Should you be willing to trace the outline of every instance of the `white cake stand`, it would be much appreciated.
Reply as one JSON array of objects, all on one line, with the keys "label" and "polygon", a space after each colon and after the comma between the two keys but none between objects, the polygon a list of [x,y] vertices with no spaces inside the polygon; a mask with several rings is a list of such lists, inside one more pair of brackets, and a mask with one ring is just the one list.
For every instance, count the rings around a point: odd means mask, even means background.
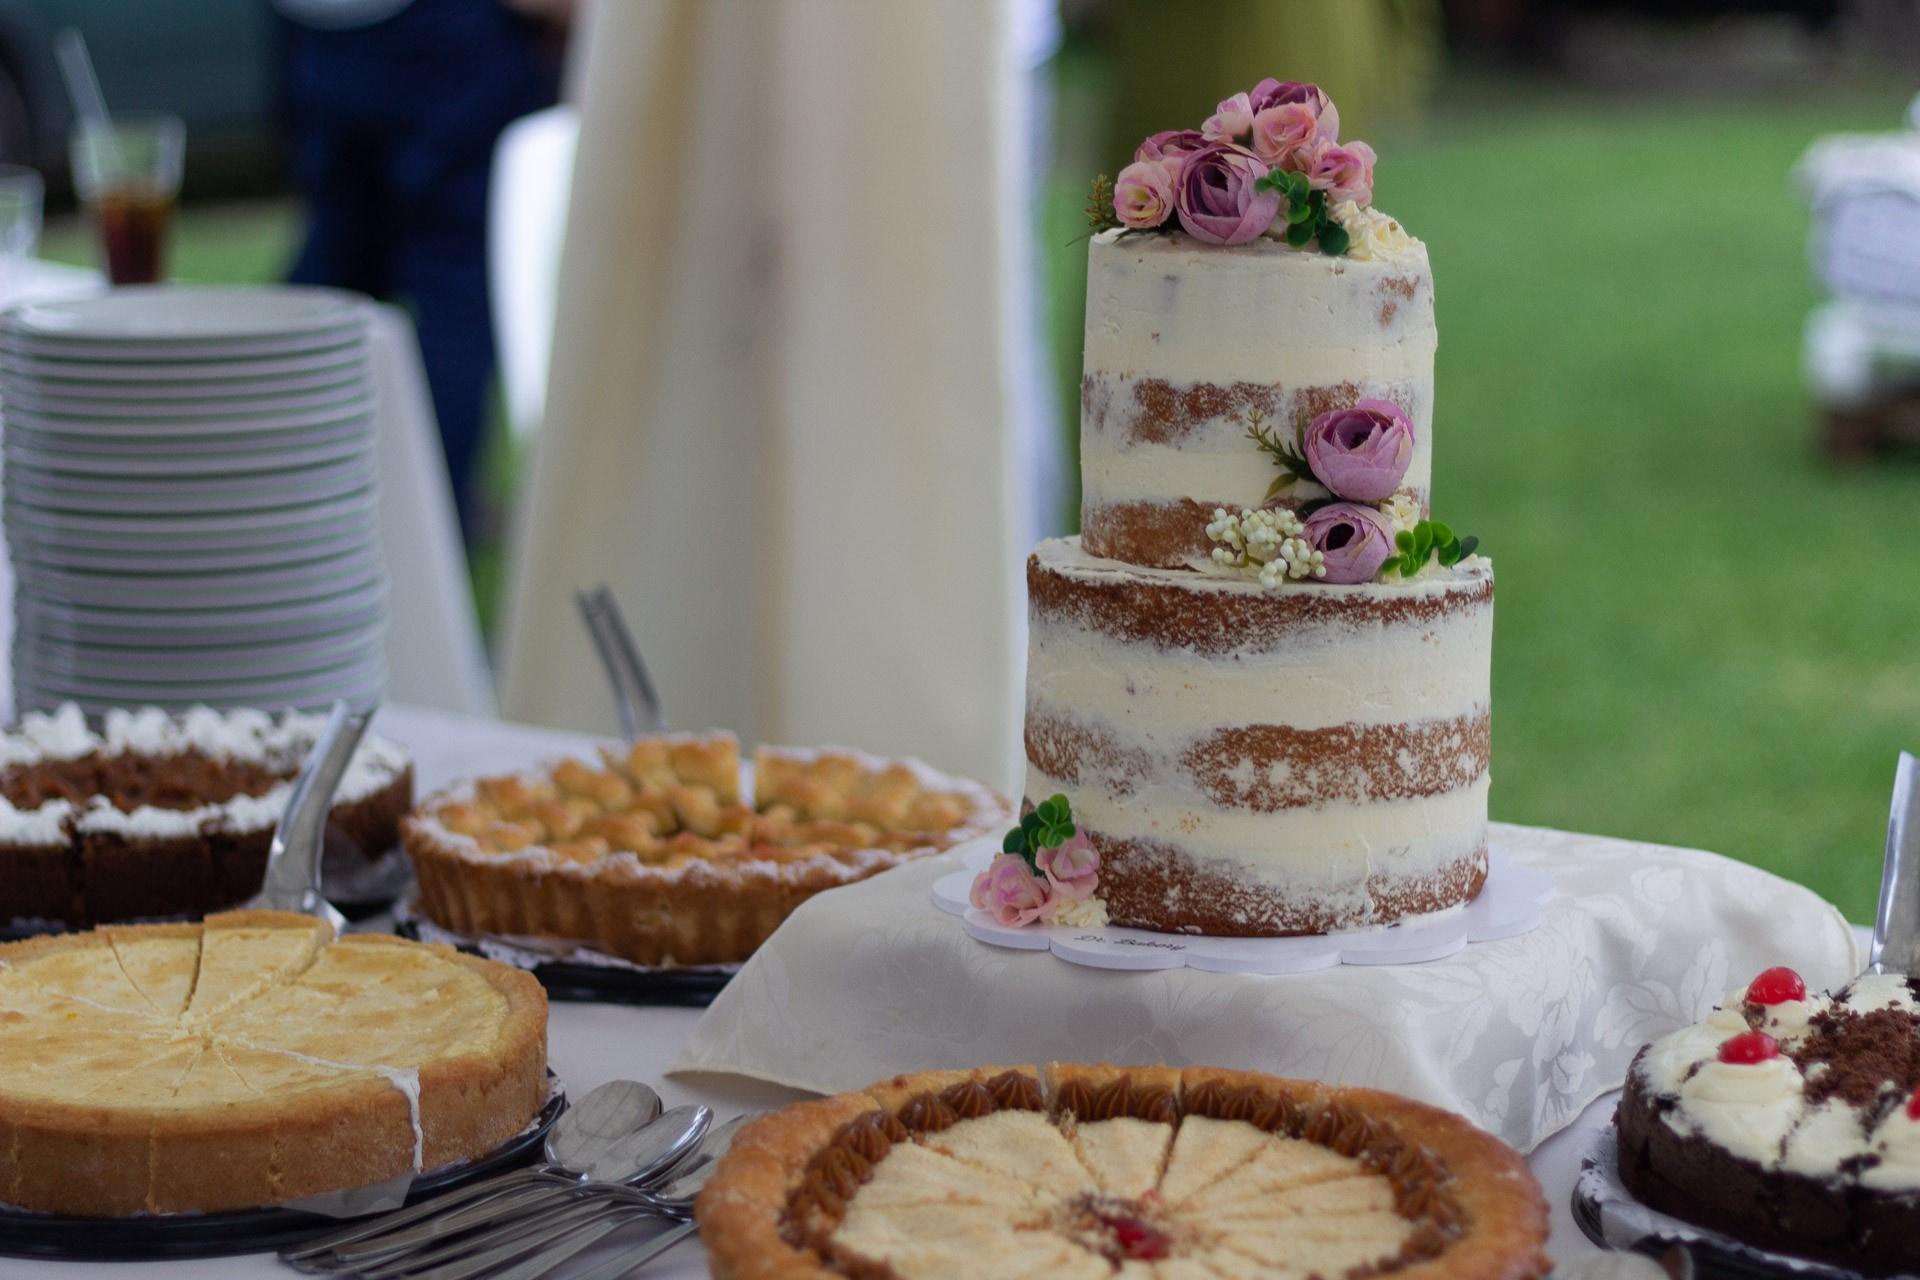
[{"label": "white cake stand", "polygon": [[984,839],[959,848],[966,868],[938,879],[931,888],[933,902],[979,943],[1000,948],[1051,952],[1062,961],[1093,968],[1144,971],[1186,967],[1204,971],[1277,975],[1310,972],[1338,965],[1394,965],[1423,963],[1454,955],[1469,945],[1519,936],[1538,926],[1543,905],[1555,895],[1551,876],[1517,864],[1497,844],[1489,848],[1489,871],[1481,892],[1471,903],[1373,928],[1311,937],[1247,938],[1164,933],[1132,928],[1006,927],[968,902],[972,881],[998,851],[998,841]]}]

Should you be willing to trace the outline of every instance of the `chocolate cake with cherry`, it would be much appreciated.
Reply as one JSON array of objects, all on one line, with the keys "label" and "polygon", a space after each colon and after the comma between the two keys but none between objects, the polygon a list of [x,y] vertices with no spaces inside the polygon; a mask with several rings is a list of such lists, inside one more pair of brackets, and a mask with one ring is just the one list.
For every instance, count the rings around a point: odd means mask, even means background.
[{"label": "chocolate cake with cherry", "polygon": [[1809,996],[1803,981],[1790,969],[1771,969],[1702,1021],[1647,1045],[1633,1061],[1618,1113],[1620,1173],[1631,1193],[1649,1206],[1756,1246],[1880,1275],[1913,1273],[1920,1264],[1920,987],[1904,975],[1865,975],[1835,993]]},{"label": "chocolate cake with cherry", "polygon": [[[177,718],[156,709],[110,712],[99,732],[90,727],[78,707],[68,703],[52,714],[30,714],[0,737],[0,920],[85,926],[128,920],[202,915],[243,902],[259,889],[273,829],[286,805],[294,775],[325,724],[324,717],[289,712],[276,718],[263,711],[198,708]],[[412,802],[412,763],[396,745],[371,736],[362,742],[338,788],[328,830],[328,855],[376,856],[396,846],[399,821]]]}]

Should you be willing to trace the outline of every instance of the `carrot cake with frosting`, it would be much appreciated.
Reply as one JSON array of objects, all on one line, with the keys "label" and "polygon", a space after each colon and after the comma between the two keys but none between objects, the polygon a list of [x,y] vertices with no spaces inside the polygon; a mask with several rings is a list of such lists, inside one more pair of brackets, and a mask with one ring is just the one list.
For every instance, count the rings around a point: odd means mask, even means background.
[{"label": "carrot cake with frosting", "polygon": [[1371,203],[1375,157],[1368,144],[1342,137],[1337,107],[1313,84],[1268,80],[1225,100],[1201,126],[1147,137],[1114,183],[1095,184],[1081,412],[1082,535],[1041,543],[1028,563],[1030,634],[1025,733],[1028,805],[1061,796],[1099,861],[1099,901],[1114,924],[1222,935],[1300,935],[1377,924],[1470,901],[1486,877],[1493,571],[1476,546],[1431,512],[1436,332],[1427,248]]}]

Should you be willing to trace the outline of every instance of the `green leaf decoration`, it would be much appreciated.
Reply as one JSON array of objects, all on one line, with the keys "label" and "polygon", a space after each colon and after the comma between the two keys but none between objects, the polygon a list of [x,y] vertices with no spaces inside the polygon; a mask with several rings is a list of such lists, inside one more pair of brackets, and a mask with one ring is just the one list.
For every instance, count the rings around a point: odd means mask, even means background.
[{"label": "green leaf decoration", "polygon": [[1310,220],[1313,215],[1310,207],[1302,203],[1289,201],[1287,212],[1287,220],[1290,225],[1302,223]]},{"label": "green leaf decoration", "polygon": [[1324,190],[1315,189],[1311,191],[1308,197],[1308,202],[1317,217],[1325,214],[1326,206],[1326,195]]},{"label": "green leaf decoration", "polygon": [[1287,172],[1276,166],[1256,181],[1255,186],[1257,191],[1275,191],[1289,197],[1292,189]]},{"label": "green leaf decoration", "polygon": [[1412,552],[1415,545],[1414,535],[1411,531],[1403,529],[1396,532],[1395,537],[1395,544],[1403,552]]},{"label": "green leaf decoration", "polygon": [[1433,541],[1436,546],[1443,546],[1456,541],[1454,533],[1448,525],[1439,521],[1425,522],[1431,533]]},{"label": "green leaf decoration", "polygon": [[1095,233],[1122,225],[1114,210],[1114,186],[1108,175],[1100,174],[1094,178],[1084,212],[1090,226]]},{"label": "green leaf decoration", "polygon": [[1021,827],[1016,827],[1007,832],[1003,840],[1002,852],[1009,854],[1024,854],[1027,850],[1027,832]]},{"label": "green leaf decoration", "polygon": [[1296,478],[1290,473],[1283,473],[1273,480],[1264,494],[1263,502],[1269,502],[1280,496],[1297,482]]},{"label": "green leaf decoration", "polygon": [[1330,256],[1340,256],[1345,254],[1350,246],[1350,236],[1346,229],[1337,224],[1329,223],[1320,230],[1318,238],[1319,246],[1322,252]]},{"label": "green leaf decoration", "polygon": [[1414,533],[1415,546],[1413,552],[1418,562],[1424,563],[1433,548],[1433,530],[1428,522],[1422,521],[1415,526]]},{"label": "green leaf decoration", "polygon": [[1297,482],[1317,482],[1297,440],[1292,444],[1282,440],[1278,431],[1268,426],[1265,416],[1257,409],[1249,409],[1246,415],[1248,426],[1246,435],[1282,469],[1283,475],[1268,492],[1269,500],[1285,488]]},{"label": "green leaf decoration", "polygon": [[1479,544],[1479,539],[1475,536],[1470,536],[1460,540],[1460,550],[1461,558],[1473,555]]},{"label": "green leaf decoration", "polygon": [[1286,233],[1286,241],[1290,246],[1298,248],[1303,247],[1314,238],[1313,224],[1309,221],[1290,224]]},{"label": "green leaf decoration", "polygon": [[1289,198],[1296,202],[1305,202],[1309,197],[1311,189],[1309,180],[1306,174],[1298,171],[1289,171],[1287,175],[1289,186]]}]

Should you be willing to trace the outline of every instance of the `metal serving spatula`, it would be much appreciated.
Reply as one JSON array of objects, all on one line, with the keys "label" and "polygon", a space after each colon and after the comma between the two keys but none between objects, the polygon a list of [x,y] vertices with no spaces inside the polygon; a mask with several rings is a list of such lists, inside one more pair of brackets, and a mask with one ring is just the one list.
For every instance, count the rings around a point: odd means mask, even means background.
[{"label": "metal serving spatula", "polygon": [[1883,877],[1868,968],[1872,973],[1920,974],[1920,759],[1902,751],[1897,765],[1883,865]]},{"label": "metal serving spatula", "polygon": [[334,702],[326,726],[310,750],[295,779],[288,802],[273,834],[261,891],[243,905],[247,908],[289,911],[317,916],[328,921],[337,933],[343,930],[347,921],[326,899],[321,890],[321,861],[325,832],[335,791],[374,712],[355,712],[343,701]]},{"label": "metal serving spatula", "polygon": [[660,700],[610,588],[603,584],[589,591],[576,592],[577,604],[613,690],[623,734],[629,741],[645,733],[663,733],[667,726]]}]

